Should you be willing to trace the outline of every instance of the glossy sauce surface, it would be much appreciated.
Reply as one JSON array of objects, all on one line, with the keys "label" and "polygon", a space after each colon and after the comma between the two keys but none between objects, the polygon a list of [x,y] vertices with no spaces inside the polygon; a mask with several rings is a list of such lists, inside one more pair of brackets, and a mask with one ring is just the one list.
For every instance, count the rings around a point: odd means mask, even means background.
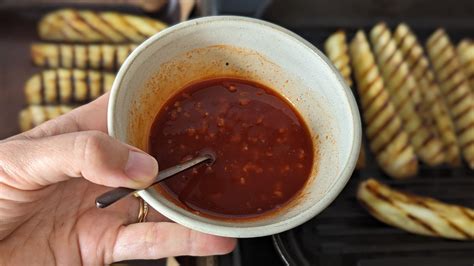
[{"label": "glossy sauce surface", "polygon": [[314,157],[312,138],[307,127],[301,117],[288,102],[272,90],[254,82],[230,78],[221,78],[197,82],[185,88],[167,102],[155,119],[150,136],[150,153],[157,158],[161,169],[165,169],[178,163],[188,160],[197,155],[201,149],[210,148],[217,154],[217,160],[213,165],[196,167],[163,182],[159,185],[186,208],[196,213],[219,218],[245,218],[254,217],[278,209],[297,195],[303,188],[311,173]]}]

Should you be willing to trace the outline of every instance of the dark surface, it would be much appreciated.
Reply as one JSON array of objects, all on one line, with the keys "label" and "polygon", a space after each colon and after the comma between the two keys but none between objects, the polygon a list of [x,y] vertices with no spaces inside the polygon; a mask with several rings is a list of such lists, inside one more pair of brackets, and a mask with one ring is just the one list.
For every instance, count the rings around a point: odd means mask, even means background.
[{"label": "dark surface", "polygon": [[28,77],[35,72],[35,68],[33,67],[29,57],[29,48],[30,42],[36,38],[36,18],[17,14],[11,14],[3,11],[0,15],[0,36],[4,36],[0,40],[0,57],[2,62],[0,65],[0,104],[1,108],[0,117],[0,140],[15,134],[19,131],[17,119],[18,112],[23,108],[24,104],[23,86]]},{"label": "dark surface", "polygon": [[319,0],[310,1],[302,0],[295,0],[291,1],[283,0],[273,0],[264,13],[263,17],[270,21],[276,22],[287,27],[325,27],[329,26],[344,27],[360,27],[372,24],[382,20],[390,22],[395,22],[404,21],[411,24],[416,24],[418,28],[429,28],[442,25],[451,28],[471,28],[474,21],[474,1],[470,0],[458,0],[454,1],[438,0],[360,0],[356,1],[346,0],[333,0],[329,1]]},{"label": "dark surface", "polygon": [[[439,265],[474,265],[474,241],[454,241],[415,235],[386,225],[372,218],[357,202],[355,197],[357,185],[368,177],[374,177],[396,188],[422,195],[430,196],[449,203],[458,204],[474,208],[474,172],[465,166],[457,169],[445,167],[431,168],[421,165],[419,174],[411,180],[397,181],[390,178],[380,171],[371,153],[367,151],[367,167],[360,171],[355,171],[347,186],[334,202],[318,216],[303,225],[274,237],[275,244],[287,262],[291,265]],[[323,41],[338,28],[316,28],[306,27],[302,29],[292,29],[322,50]],[[460,29],[448,31],[454,41],[469,36],[473,36],[474,29]],[[422,42],[436,29],[417,29],[415,24],[411,24]],[[351,38],[356,29],[352,28],[345,28]]]},{"label": "dark surface", "polygon": [[273,246],[272,239],[271,237],[260,237],[262,238],[244,239],[239,240],[240,255],[241,265],[245,266],[249,266],[256,265],[254,266],[266,265],[277,266],[281,265],[285,265],[276,251]]},{"label": "dark surface", "polygon": [[394,187],[422,195],[431,196],[446,202],[459,204],[470,207],[474,207],[474,183],[472,172],[466,169],[446,170],[423,170],[416,179],[403,181],[390,180],[374,168],[369,168],[360,173],[355,173],[349,183],[341,194],[328,208],[315,218],[301,226],[279,235],[275,236],[275,243],[289,262],[293,265],[356,265],[372,265],[377,261],[384,265],[397,260],[404,265],[429,265],[433,259],[439,259],[438,263],[450,260],[450,264],[439,265],[472,265],[474,261],[474,241],[454,241],[415,235],[386,225],[369,216],[366,211],[359,206],[355,197],[357,184],[362,180],[368,177],[373,176]]},{"label": "dark surface", "polygon": [[[367,215],[357,204],[354,198],[355,187],[358,181],[368,176],[381,177],[383,181],[400,188],[426,195],[430,195],[449,202],[463,204],[474,208],[474,174],[464,169],[453,171],[446,169],[423,171],[423,177],[411,181],[399,182],[391,181],[375,169],[362,173],[356,173],[339,198],[319,216],[300,227],[281,235],[285,248],[294,240],[299,243],[291,246],[300,251],[307,258],[316,258],[323,265],[335,265],[339,264],[356,265],[353,259],[358,256],[358,265],[366,266],[379,265],[473,265],[474,249],[469,242],[450,241],[412,235],[384,225]],[[327,36],[337,28],[348,28],[352,32],[358,27],[368,27],[381,20],[387,20],[392,25],[401,21],[407,21],[411,26],[418,25],[416,32],[424,38],[438,26],[445,26],[452,38],[456,41],[463,37],[474,37],[473,0],[449,1],[404,0],[401,8],[392,5],[393,1],[352,1],[346,0],[316,1],[288,0],[269,1],[265,0],[245,1],[254,7],[247,8],[238,0],[226,1],[216,13],[255,16],[264,14],[264,18],[291,29],[319,47]],[[4,12],[0,13],[0,57],[2,61],[0,65],[0,139],[18,133],[17,120],[18,111],[24,106],[23,87],[24,83],[29,76],[40,69],[33,68],[29,58],[29,43],[37,39],[36,21],[40,14],[33,12]],[[273,246],[271,237],[239,240],[239,246],[234,254],[218,257],[219,265],[284,265]],[[195,265],[196,259],[185,256],[183,265]],[[358,248],[366,248],[374,253],[363,252],[354,253]],[[141,261],[138,265],[156,265],[155,263]],[[400,258],[413,253],[408,258]],[[233,7],[240,10],[225,9]]]},{"label": "dark surface", "polygon": [[[374,177],[397,188],[423,195],[431,196],[450,203],[460,204],[474,208],[474,173],[466,168],[452,169],[446,168],[422,169],[418,177],[412,180],[402,181],[395,181],[384,175],[374,163],[373,157],[369,152],[367,162],[369,166],[362,171],[355,172],[348,185],[338,198],[321,214],[303,225],[274,237],[274,242],[290,265],[359,265],[363,266],[390,265],[474,265],[474,243],[439,239],[410,234],[379,222],[370,216],[358,204],[355,198],[356,184],[369,177]],[[357,29],[362,28],[367,32],[377,22],[386,21],[392,28],[401,22],[407,22],[423,41],[438,27],[445,27],[454,43],[465,37],[474,37],[474,2],[469,0],[451,1],[403,0],[386,1],[370,0],[353,1],[343,0],[324,1],[320,0],[312,1],[296,0],[292,1],[280,0],[269,1],[260,0],[239,4],[234,1],[216,1],[219,14],[228,14],[256,16],[288,28],[309,41],[322,50],[324,40],[333,32],[341,28],[349,32],[349,40]],[[283,261],[279,262],[270,260],[276,257],[275,251],[268,247],[271,240],[267,238],[239,240],[242,265],[285,265]]]},{"label": "dark surface", "polygon": [[[23,90],[24,85],[28,78],[33,74],[40,71],[41,69],[33,66],[30,57],[30,44],[35,41],[39,41],[38,36],[36,31],[37,23],[43,14],[55,8],[39,8],[31,9],[27,7],[10,10],[0,9],[0,51],[0,56],[1,60],[0,69],[0,104],[1,108],[0,117],[0,140],[18,133],[19,133],[18,121],[17,117],[19,112],[25,105]],[[173,24],[179,22],[179,4],[172,7],[165,7],[164,10],[150,15],[153,17],[157,17],[168,23]],[[132,9],[118,6],[114,8],[108,7],[108,10],[126,11],[137,14],[144,15],[139,9]],[[88,6],[75,5],[79,8],[88,8]],[[94,5],[94,9],[102,9]]]}]

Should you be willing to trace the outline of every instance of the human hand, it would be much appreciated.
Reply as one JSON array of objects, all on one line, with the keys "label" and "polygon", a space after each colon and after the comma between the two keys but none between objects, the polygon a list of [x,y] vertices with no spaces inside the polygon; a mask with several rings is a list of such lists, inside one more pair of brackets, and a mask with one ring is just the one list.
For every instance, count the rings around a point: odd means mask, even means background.
[{"label": "human hand", "polygon": [[47,122],[32,130],[0,142],[0,265],[20,265],[55,264],[67,265],[84,264],[88,265],[107,264],[118,261],[133,259],[153,259],[181,255],[204,255],[223,254],[232,251],[235,245],[235,239],[219,237],[200,233],[171,222],[154,210],[150,210],[146,223],[136,223],[139,206],[139,201],[131,196],[105,209],[95,209],[94,198],[112,187],[120,186],[134,188],[142,188],[148,186],[158,171],[158,164],[154,158],[137,149],[113,139],[106,134],[106,114],[108,94],[95,101],[56,119]]}]

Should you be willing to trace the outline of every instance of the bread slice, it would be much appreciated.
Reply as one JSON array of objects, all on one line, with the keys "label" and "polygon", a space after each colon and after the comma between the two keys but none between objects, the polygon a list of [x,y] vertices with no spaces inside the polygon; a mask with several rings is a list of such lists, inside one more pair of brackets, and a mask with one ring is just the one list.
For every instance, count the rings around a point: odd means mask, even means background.
[{"label": "bread slice", "polygon": [[[328,57],[343,77],[347,85],[350,87],[352,86],[351,70],[349,53],[348,48],[346,34],[344,31],[340,30],[332,34],[325,42],[325,52]],[[365,154],[364,143],[362,143],[361,148],[356,166],[356,169],[361,169],[365,167]]]},{"label": "bread slice", "polygon": [[444,203],[432,198],[418,196],[401,192],[391,188],[373,179],[369,179],[359,184],[357,192],[357,198],[361,205],[365,207],[368,212],[377,219],[387,224],[415,234],[459,240],[474,240],[474,210],[462,206]]},{"label": "bread slice", "polygon": [[402,53],[398,49],[389,29],[384,23],[379,23],[372,29],[370,34],[375,56],[383,78],[392,100],[403,122],[404,128],[409,135],[412,144],[419,159],[431,166],[438,165],[445,161],[445,157],[443,151],[443,143],[437,135],[436,130],[432,122],[428,120],[425,116],[421,115],[422,109],[421,103],[422,99],[421,93],[417,89],[418,85],[415,79],[410,72],[408,65],[403,59]]},{"label": "bread slice", "polygon": [[97,12],[88,10],[78,10],[66,8],[51,12],[45,15],[40,21],[38,25],[38,30],[40,38],[44,40],[78,42],[89,43],[102,42],[119,43],[130,42],[139,43],[167,27],[165,23],[154,19],[121,13],[108,11]]},{"label": "bread slice", "polygon": [[125,44],[121,45],[113,44],[67,44],[45,43],[33,43],[31,46],[31,55],[33,62],[36,66],[54,68],[66,68],[89,69],[112,71],[116,71],[123,63],[129,54],[136,48],[136,44]]},{"label": "bread slice", "polygon": [[72,110],[73,108],[72,106],[62,105],[48,105],[44,106],[40,105],[31,105],[19,112],[19,125],[22,132],[29,130],[35,127],[44,122],[55,118]]},{"label": "bread slice", "polygon": [[60,104],[83,103],[93,100],[111,89],[115,76],[114,74],[107,72],[102,72],[90,70],[70,69],[61,69],[55,69],[45,70],[32,76],[25,84],[25,93],[28,104]]},{"label": "bread slice", "polygon": [[457,49],[457,53],[461,64],[472,91],[474,92],[474,44],[472,40],[468,39],[464,39],[458,44]]},{"label": "bread slice", "polygon": [[425,54],[423,48],[419,43],[415,35],[406,24],[398,24],[393,36],[402,55],[409,67],[409,71],[414,76],[418,83],[417,89],[421,92],[422,98],[421,103],[423,111],[435,124],[435,128],[444,145],[444,153],[446,160],[449,165],[456,166],[460,165],[461,161],[460,151],[456,136],[454,124],[449,114],[449,111],[441,94],[440,88],[435,79],[434,73],[430,67],[428,59]]},{"label": "bread slice", "polygon": [[324,45],[325,52],[328,57],[341,74],[349,87],[353,86],[352,85],[351,73],[350,60],[345,31],[339,30],[328,37],[325,42]]},{"label": "bread slice", "polygon": [[429,38],[426,45],[429,58],[432,64],[444,98],[447,104],[456,129],[457,137],[464,158],[471,169],[474,169],[474,94],[471,89],[464,73],[461,68],[461,64],[456,54],[456,52],[448,36],[443,29],[437,29]]},{"label": "bread slice", "polygon": [[363,116],[366,126],[366,135],[369,140],[371,149],[375,155],[378,162],[383,171],[392,177],[399,179],[410,177],[416,175],[418,168],[418,162],[412,146],[409,140],[408,135],[402,127],[402,122],[391,100],[380,74],[373,55],[370,49],[369,44],[363,31],[358,31],[354,38],[350,44],[350,53],[357,87],[362,106]]}]

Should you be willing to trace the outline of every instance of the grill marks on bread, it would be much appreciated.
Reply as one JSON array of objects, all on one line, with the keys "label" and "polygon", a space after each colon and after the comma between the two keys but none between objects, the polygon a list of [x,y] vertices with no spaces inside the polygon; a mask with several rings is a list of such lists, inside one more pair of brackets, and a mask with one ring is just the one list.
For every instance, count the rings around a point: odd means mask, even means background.
[{"label": "grill marks on bread", "polygon": [[462,154],[471,169],[474,169],[474,94],[471,89],[468,81],[461,67],[461,63],[457,57],[455,49],[448,36],[443,29],[439,29],[431,35],[426,44],[428,55],[430,59],[444,98],[445,99],[455,126],[457,134],[458,142],[461,148]]},{"label": "grill marks on bread", "polygon": [[412,146],[409,141],[408,135],[402,127],[402,122],[396,111],[395,107],[391,101],[387,90],[381,77],[373,55],[370,49],[369,44],[363,32],[359,31],[351,42],[350,47],[350,53],[359,95],[362,103],[363,116],[366,126],[366,133],[369,140],[371,149],[375,154],[381,168],[389,175],[396,178],[406,178],[416,174],[418,167],[418,162]]},{"label": "grill marks on bread", "polygon": [[409,66],[403,59],[402,53],[398,49],[395,41],[386,25],[382,23],[375,26],[371,31],[371,42],[374,48],[375,56],[383,78],[392,100],[403,122],[403,127],[410,136],[410,140],[419,158],[428,165],[438,165],[444,162],[443,143],[439,138],[433,123],[429,117],[423,115],[422,97],[421,93],[417,88],[417,82],[410,72]]},{"label": "grill marks on bread", "polygon": [[474,210],[460,206],[444,203],[431,198],[412,195],[395,190],[373,179],[368,179],[359,185],[357,193],[357,198],[361,204],[365,207],[369,213],[379,220],[387,224],[394,226],[412,233],[431,236],[462,240],[470,240],[474,239]]},{"label": "grill marks on bread", "polygon": [[131,42],[138,43],[143,41],[149,37],[167,27],[166,23],[150,18],[108,11],[102,12],[98,12],[87,10],[62,9],[57,11],[49,13],[40,20],[38,30],[40,37],[44,40],[60,41],[83,42],[105,42],[118,43]]}]

